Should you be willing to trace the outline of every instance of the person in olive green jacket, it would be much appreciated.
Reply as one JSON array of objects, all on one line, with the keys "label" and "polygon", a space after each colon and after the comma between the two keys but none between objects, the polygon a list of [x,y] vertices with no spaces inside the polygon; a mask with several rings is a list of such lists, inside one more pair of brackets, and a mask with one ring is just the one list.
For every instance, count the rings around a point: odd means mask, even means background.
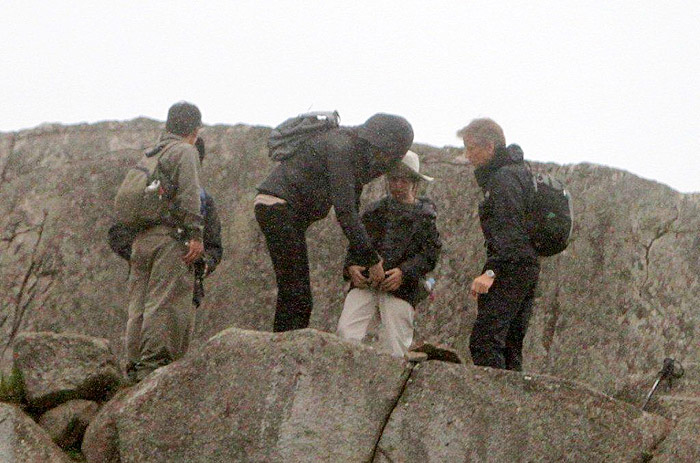
[{"label": "person in olive green jacket", "polygon": [[203,249],[198,153],[194,144],[201,126],[201,113],[195,105],[185,102],[178,102],[169,109],[165,130],[154,147],[144,153],[147,157],[159,155],[162,173],[169,179],[167,194],[172,205],[170,214],[164,214],[159,221],[141,231],[133,241],[130,261],[131,267],[129,282],[129,315],[126,330],[127,377],[134,382],[138,382],[155,369],[168,364],[184,355],[188,347],[190,339],[190,328],[194,315],[192,302],[193,286],[193,263],[202,255]]}]

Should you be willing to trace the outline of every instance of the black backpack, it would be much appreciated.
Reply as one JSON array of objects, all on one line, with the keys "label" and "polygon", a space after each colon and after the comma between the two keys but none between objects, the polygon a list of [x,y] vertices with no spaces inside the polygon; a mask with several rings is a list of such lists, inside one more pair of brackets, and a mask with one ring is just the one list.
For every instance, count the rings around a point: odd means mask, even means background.
[{"label": "black backpack", "polygon": [[123,259],[129,261],[131,256],[132,244],[136,236],[143,228],[128,225],[118,222],[110,227],[108,231],[108,243],[113,252]]},{"label": "black backpack", "polygon": [[283,161],[294,156],[301,145],[316,134],[335,128],[339,127],[339,115],[337,111],[331,112],[312,112],[303,114],[288,119],[273,129],[272,130],[267,143],[270,158],[276,161]]},{"label": "black backpack", "polygon": [[529,216],[531,225],[529,236],[534,248],[540,256],[551,256],[562,252],[568,245],[572,234],[574,214],[571,195],[562,182],[547,174],[531,172],[534,189],[534,193]]}]

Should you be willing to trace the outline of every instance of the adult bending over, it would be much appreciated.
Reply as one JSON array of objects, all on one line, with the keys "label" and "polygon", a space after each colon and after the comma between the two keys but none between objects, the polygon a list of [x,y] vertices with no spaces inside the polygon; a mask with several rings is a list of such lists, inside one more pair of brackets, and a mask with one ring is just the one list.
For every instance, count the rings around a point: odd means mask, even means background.
[{"label": "adult bending over", "polygon": [[259,193],[255,199],[255,215],[266,240],[276,277],[278,291],[274,325],[275,332],[307,328],[312,310],[312,298],[305,233],[310,224],[327,216],[332,206],[358,263],[369,269],[369,279],[376,284],[382,283],[385,277],[381,258],[372,245],[359,217],[360,198],[364,185],[386,172],[400,161],[412,144],[413,131],[411,126],[403,117],[380,113],[371,117],[362,125],[355,127],[339,127],[319,134],[304,144],[294,156],[278,165],[258,188]]}]

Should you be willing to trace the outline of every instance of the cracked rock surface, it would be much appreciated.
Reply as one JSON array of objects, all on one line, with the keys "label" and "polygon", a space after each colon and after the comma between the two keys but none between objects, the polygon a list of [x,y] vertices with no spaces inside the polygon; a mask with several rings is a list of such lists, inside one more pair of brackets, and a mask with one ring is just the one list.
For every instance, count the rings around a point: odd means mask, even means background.
[{"label": "cracked rock surface", "polygon": [[403,360],[376,354],[368,347],[340,341],[336,336],[309,329],[277,334],[228,329],[216,335],[199,351],[176,363],[158,370],[136,386],[122,393],[104,407],[88,428],[82,448],[89,462],[245,462],[365,462],[369,460],[380,433],[405,383],[410,368]]},{"label": "cracked rock surface", "polygon": [[660,416],[649,414],[578,383],[541,375],[531,375],[435,361],[413,365],[363,346],[311,329],[277,334],[228,329],[209,340],[200,350],[167,367],[158,370],[136,386],[122,391],[100,411],[88,428],[82,448],[88,462],[215,462],[224,461],[282,463],[317,462],[409,462],[423,463],[465,461],[496,463],[570,461],[634,462],[656,446],[668,432],[669,421]]},{"label": "cracked rock surface", "polygon": [[665,435],[670,424],[661,417],[642,412],[627,404],[616,401],[584,385],[546,376],[494,370],[480,367],[461,367],[438,362],[426,362],[414,369],[408,384],[386,427],[376,453],[375,463],[405,462],[430,463],[465,461],[482,462],[581,462],[585,461],[628,462],[637,461],[645,451],[650,451]]}]

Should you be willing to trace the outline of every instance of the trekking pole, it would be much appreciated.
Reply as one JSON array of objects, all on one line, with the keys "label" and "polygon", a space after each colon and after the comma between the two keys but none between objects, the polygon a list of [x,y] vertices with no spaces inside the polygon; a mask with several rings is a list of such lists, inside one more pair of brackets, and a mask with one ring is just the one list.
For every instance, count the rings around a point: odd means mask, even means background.
[{"label": "trekking pole", "polygon": [[681,364],[672,358],[665,358],[662,367],[654,384],[647,396],[642,408],[644,410],[661,382],[662,380],[669,380],[669,387],[672,387],[672,379],[675,378],[677,379],[682,377],[684,373],[684,370]]}]

